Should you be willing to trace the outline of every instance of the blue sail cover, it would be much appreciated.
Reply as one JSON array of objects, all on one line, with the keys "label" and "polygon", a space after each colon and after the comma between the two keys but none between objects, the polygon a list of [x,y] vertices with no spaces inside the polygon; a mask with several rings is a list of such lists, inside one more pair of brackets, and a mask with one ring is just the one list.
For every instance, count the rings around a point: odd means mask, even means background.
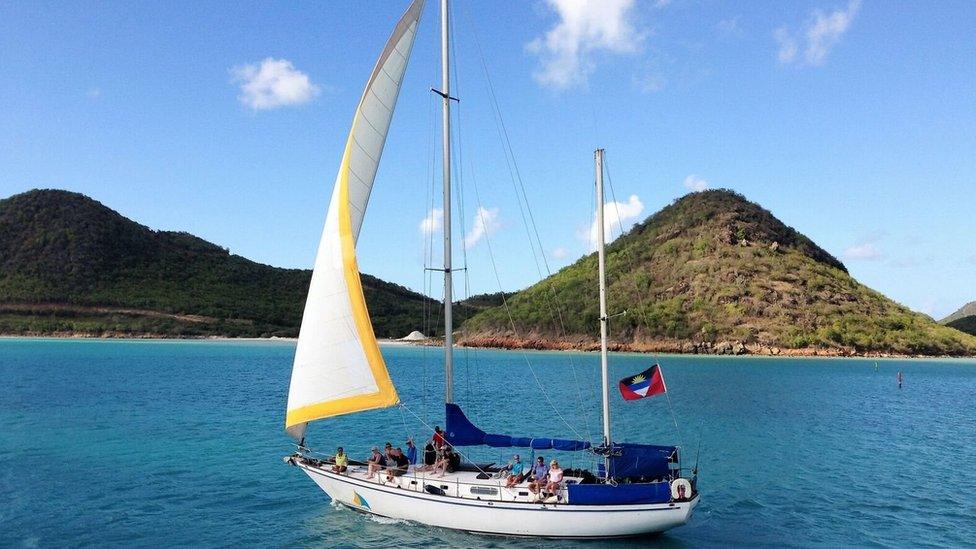
[{"label": "blue sail cover", "polygon": [[671,500],[670,482],[664,482],[633,484],[571,484],[567,485],[568,495],[568,503],[578,505],[614,505],[637,504],[666,503]]},{"label": "blue sail cover", "polygon": [[584,441],[563,439],[520,437],[497,434],[487,434],[471,422],[457,404],[449,403],[446,407],[446,439],[453,446],[470,446],[485,445],[493,447],[523,447],[537,449],[551,449],[567,451],[578,451],[590,448],[590,442]]},{"label": "blue sail cover", "polygon": [[677,460],[677,448],[673,446],[663,446],[620,443],[615,443],[614,447],[620,455],[615,455],[610,458],[610,477],[615,478],[640,477],[657,478],[663,479],[668,477],[670,473],[670,463]]}]

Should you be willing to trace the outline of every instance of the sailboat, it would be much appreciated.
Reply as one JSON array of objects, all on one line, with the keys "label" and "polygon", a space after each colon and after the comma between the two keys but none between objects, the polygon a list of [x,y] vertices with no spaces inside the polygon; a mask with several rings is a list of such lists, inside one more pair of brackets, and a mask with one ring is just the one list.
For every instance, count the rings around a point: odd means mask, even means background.
[{"label": "sailboat", "polygon": [[[397,23],[372,72],[357,107],[341,161],[315,262],[294,361],[285,417],[285,431],[297,441],[299,450],[284,460],[303,471],[335,502],[360,512],[473,533],[553,538],[608,538],[634,536],[664,531],[687,523],[699,501],[696,472],[683,478],[678,447],[616,442],[611,437],[607,340],[609,318],[607,313],[603,208],[598,206],[601,359],[603,438],[597,445],[589,441],[488,433],[472,423],[453,398],[453,365],[450,116],[451,102],[449,60],[450,45],[448,0],[440,0],[442,89],[436,91],[442,98],[443,163],[445,432],[446,444],[456,448],[469,446],[512,447],[593,453],[598,464],[595,472],[570,471],[557,490],[542,499],[520,483],[511,488],[493,473],[498,469],[466,462],[442,478],[412,466],[403,474],[391,478],[381,474],[366,479],[366,465],[352,461],[345,472],[333,472],[334,460],[315,458],[304,438],[309,422],[398,405],[400,401],[371,326],[357,266],[356,244],[421,15],[424,0],[415,0]],[[603,150],[595,151],[597,203],[603,205]]]}]

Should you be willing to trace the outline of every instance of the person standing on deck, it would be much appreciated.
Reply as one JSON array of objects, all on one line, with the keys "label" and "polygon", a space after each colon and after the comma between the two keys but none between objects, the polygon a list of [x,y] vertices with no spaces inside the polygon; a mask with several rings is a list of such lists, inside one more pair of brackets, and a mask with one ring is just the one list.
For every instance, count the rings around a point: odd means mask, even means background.
[{"label": "person standing on deck", "polygon": [[410,465],[415,465],[417,462],[417,449],[411,437],[408,437],[406,441],[407,450],[406,455]]}]

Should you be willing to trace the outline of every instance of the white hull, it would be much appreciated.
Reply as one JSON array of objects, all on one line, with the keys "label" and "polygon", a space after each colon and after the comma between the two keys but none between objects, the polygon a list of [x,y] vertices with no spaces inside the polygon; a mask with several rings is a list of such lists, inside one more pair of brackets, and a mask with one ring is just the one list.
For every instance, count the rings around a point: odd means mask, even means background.
[{"label": "white hull", "polygon": [[[480,500],[459,497],[434,495],[423,492],[424,478],[410,474],[397,480],[393,485],[365,479],[361,474],[340,475],[305,462],[296,462],[333,500],[360,511],[390,518],[406,520],[428,525],[483,534],[556,538],[609,538],[635,536],[660,532],[686,524],[699,500],[697,495],[690,501],[656,504],[618,505],[596,505],[546,504],[523,502]],[[454,482],[427,477],[426,483]],[[419,479],[419,488],[409,488],[412,479]]]}]

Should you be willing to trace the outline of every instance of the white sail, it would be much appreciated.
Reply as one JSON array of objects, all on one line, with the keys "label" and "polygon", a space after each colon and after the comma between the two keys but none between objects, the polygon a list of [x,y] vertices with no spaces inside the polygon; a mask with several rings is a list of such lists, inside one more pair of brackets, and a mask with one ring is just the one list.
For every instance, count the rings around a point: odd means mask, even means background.
[{"label": "white sail", "polygon": [[415,0],[401,18],[383,50],[369,79],[356,111],[335,184],[315,263],[298,342],[287,403],[286,430],[297,439],[303,438],[308,421],[359,411],[394,406],[399,400],[374,335],[365,302],[355,252],[356,244],[419,22],[424,0]]}]

